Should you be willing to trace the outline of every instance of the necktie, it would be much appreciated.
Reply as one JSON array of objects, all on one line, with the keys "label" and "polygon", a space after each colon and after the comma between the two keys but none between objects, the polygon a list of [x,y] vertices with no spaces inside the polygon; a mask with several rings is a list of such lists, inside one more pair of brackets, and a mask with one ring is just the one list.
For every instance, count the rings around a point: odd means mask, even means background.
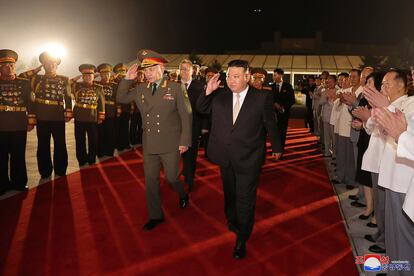
[{"label": "necktie", "polygon": [[152,94],[153,96],[157,88],[157,84],[155,83],[153,83],[152,86]]},{"label": "necktie", "polygon": [[233,124],[234,124],[236,120],[240,110],[240,95],[238,92],[236,95],[236,102],[233,109]]},{"label": "necktie", "polygon": [[276,84],[275,89],[276,87],[276,92],[280,92],[280,88],[279,84]]},{"label": "necktie", "polygon": [[185,83],[185,87],[187,91],[188,89],[188,83]]}]

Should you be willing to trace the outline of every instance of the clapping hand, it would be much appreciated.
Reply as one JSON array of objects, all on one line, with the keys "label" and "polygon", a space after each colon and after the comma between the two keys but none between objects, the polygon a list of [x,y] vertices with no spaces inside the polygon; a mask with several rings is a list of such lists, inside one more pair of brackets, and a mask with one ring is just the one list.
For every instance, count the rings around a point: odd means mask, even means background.
[{"label": "clapping hand", "polygon": [[400,110],[396,109],[395,113],[391,112],[386,108],[376,108],[373,112],[373,118],[376,123],[383,128],[387,135],[397,140],[402,133],[407,130],[407,122],[404,114]]},{"label": "clapping hand", "polygon": [[369,119],[371,115],[371,111],[366,107],[368,106],[360,106],[356,108],[352,111],[352,114],[363,122],[365,122]]},{"label": "clapping hand", "polygon": [[280,159],[282,155],[282,153],[272,153],[272,157],[273,157],[275,161]]},{"label": "clapping hand", "polygon": [[217,73],[208,81],[206,89],[206,96],[210,95],[213,91],[217,90],[217,89],[219,86],[221,81],[219,79],[220,75],[221,74]]},{"label": "clapping hand", "polygon": [[387,107],[390,103],[388,98],[382,90],[381,91],[381,92],[374,87],[366,85],[364,88],[363,94],[366,99],[373,108],[376,108]]},{"label": "clapping hand", "polygon": [[138,64],[137,65],[136,63],[132,65],[128,70],[126,74],[126,75],[125,79],[128,80],[133,80],[137,78],[137,74]]}]

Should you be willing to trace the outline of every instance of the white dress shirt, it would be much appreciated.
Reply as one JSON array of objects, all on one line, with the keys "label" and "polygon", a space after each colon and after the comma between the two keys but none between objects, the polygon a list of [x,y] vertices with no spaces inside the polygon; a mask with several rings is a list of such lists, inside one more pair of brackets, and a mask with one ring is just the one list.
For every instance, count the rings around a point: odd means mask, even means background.
[{"label": "white dress shirt", "polygon": [[[414,113],[410,113],[407,117],[407,130],[401,134],[398,140],[397,153],[398,158],[406,158],[410,160],[414,161]],[[410,179],[410,184],[407,192],[403,206],[403,209],[408,216],[409,216],[412,221],[414,221],[414,178],[412,175]]]},{"label": "white dress shirt", "polygon": [[240,106],[240,111],[242,107],[242,106],[248,90],[249,88],[249,86],[247,86],[246,89],[239,93],[234,93],[233,91],[233,110],[237,100],[237,94],[241,95],[240,96],[239,100]]},{"label": "white dress shirt", "polygon": [[[339,105],[339,111],[338,122],[338,126],[337,130],[339,135],[345,137],[350,137],[351,125],[352,120],[352,116],[349,111],[347,105],[343,103]],[[352,93],[352,87],[345,89],[342,90],[342,93]]]},{"label": "white dress shirt", "polygon": [[[394,139],[388,136],[387,135],[385,145],[380,164],[379,172],[378,185],[391,190],[395,192],[402,193],[407,193],[410,183],[411,178],[414,172],[414,161],[405,158],[401,158],[397,157],[397,145]],[[399,109],[407,116],[409,113],[414,112],[414,98],[410,97],[404,97],[405,99],[401,101],[399,106],[391,105],[390,111],[394,112],[396,107]]]},{"label": "white dress shirt", "polygon": [[[364,128],[367,133],[371,136],[368,147],[364,154],[362,161],[362,167],[361,165],[362,170],[363,170],[375,173],[379,173],[382,156],[386,142],[386,136],[383,135],[383,130],[377,127],[373,121],[371,116],[365,124],[364,123]],[[395,107],[399,108],[408,96],[404,96],[399,98],[392,102],[388,108],[392,109]]]}]

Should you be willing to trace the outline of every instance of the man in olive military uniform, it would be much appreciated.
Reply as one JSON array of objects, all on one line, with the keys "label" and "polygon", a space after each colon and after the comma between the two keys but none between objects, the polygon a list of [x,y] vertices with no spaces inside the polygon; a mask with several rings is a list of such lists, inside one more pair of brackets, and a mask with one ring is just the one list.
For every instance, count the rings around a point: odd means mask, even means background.
[{"label": "man in olive military uniform", "polygon": [[[135,146],[141,145],[142,143],[142,118],[139,110],[134,101],[132,102],[131,103],[131,117],[129,133],[130,135],[130,143]],[[142,68],[138,68],[137,75],[137,77],[133,86],[134,89],[136,85],[140,83],[144,83],[145,81],[145,77]]]},{"label": "man in olive military uniform", "polygon": [[0,52],[0,195],[9,190],[26,190],[28,181],[25,158],[27,132],[33,129],[36,123],[36,119],[33,113],[32,108],[30,84],[28,80],[16,77],[15,66],[18,56],[16,52],[4,48]]},{"label": "man in olive military uniform", "polygon": [[141,113],[144,131],[143,138],[143,148],[146,189],[146,198],[149,215],[149,220],[144,226],[144,230],[151,230],[164,220],[159,191],[159,179],[160,169],[162,164],[166,180],[170,183],[179,195],[179,204],[181,208],[187,207],[189,199],[179,179],[180,171],[180,155],[186,151],[191,144],[191,137],[192,115],[191,106],[184,85],[169,81],[163,76],[164,65],[168,61],[159,54],[150,50],[142,50],[137,53],[148,83],[138,84],[134,90],[129,89],[137,75],[138,64],[134,64],[128,71],[126,77],[119,85],[117,95],[118,101],[124,103],[135,101]]},{"label": "man in olive military uniform", "polygon": [[[55,175],[62,176],[66,174],[68,163],[68,158],[65,135],[65,122],[72,120],[72,108],[71,89],[68,77],[60,75],[57,75],[56,71],[58,66],[61,62],[60,58],[54,56],[44,51],[39,57],[39,60],[42,65],[37,68],[21,74],[19,76],[30,80],[32,92],[34,93],[34,97],[33,110],[36,116],[37,122],[36,128],[37,132],[38,144],[37,153],[38,169],[42,178],[48,178],[55,170]],[[50,148],[50,140],[52,136],[54,142],[53,165],[52,162]],[[45,72],[44,76],[38,74],[43,66]]]},{"label": "man in olive military uniform", "polygon": [[102,86],[103,91],[105,98],[105,119],[98,127],[98,157],[107,156],[112,156],[114,155],[116,136],[116,130],[115,132],[116,122],[117,107],[116,98],[117,84],[109,79],[111,78],[112,66],[107,63],[103,63],[96,68],[100,75],[100,81],[94,83]]},{"label": "man in olive military uniform", "polygon": [[272,88],[269,86],[265,85],[266,75],[267,77],[267,72],[265,69],[261,68],[253,68],[250,70],[251,74],[251,78],[250,85],[259,90],[263,90],[265,91],[272,92]]},{"label": "man in olive military uniform", "polygon": [[[75,124],[76,156],[80,167],[87,163],[92,164],[96,162],[98,139],[98,124],[101,124],[105,118],[105,98],[102,86],[93,82],[96,69],[95,65],[87,64],[83,64],[79,66],[79,70],[82,74],[83,82],[76,82],[72,84],[72,91],[75,101],[73,112]],[[86,150],[86,134],[88,139],[88,153]]]},{"label": "man in olive military uniform", "polygon": [[[131,148],[129,141],[129,129],[131,113],[131,103],[123,103],[125,104],[120,104],[121,108],[121,112],[118,118],[117,123],[117,133],[118,131],[117,140],[117,149],[120,151]],[[113,70],[115,74],[114,82],[118,84],[124,78],[128,68],[124,63],[119,63],[114,66]]]}]

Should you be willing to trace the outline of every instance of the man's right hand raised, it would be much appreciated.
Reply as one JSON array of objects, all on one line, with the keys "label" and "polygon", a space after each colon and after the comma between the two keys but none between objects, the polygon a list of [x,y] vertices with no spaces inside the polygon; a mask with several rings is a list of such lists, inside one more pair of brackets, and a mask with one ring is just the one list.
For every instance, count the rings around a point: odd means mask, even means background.
[{"label": "man's right hand raised", "polygon": [[138,64],[137,65],[136,63],[132,65],[128,70],[126,74],[126,75],[125,79],[128,80],[133,80],[137,78],[137,74]]},{"label": "man's right hand raised", "polygon": [[219,79],[220,75],[221,74],[217,73],[208,81],[206,89],[206,96],[210,95],[213,91],[217,90],[219,86],[221,81]]}]

